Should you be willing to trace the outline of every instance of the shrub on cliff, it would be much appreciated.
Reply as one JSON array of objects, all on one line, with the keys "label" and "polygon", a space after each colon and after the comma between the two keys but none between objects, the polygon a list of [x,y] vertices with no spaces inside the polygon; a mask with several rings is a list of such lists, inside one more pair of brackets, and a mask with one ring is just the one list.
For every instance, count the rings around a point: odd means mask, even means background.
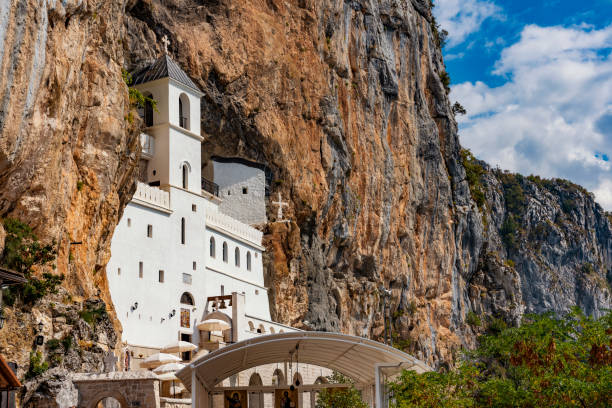
[{"label": "shrub on cliff", "polygon": [[485,172],[483,167],[468,149],[462,149],[460,153],[461,154],[462,162],[466,172],[466,177],[470,190],[471,196],[476,203],[479,209],[482,209],[485,203],[485,196],[482,187],[481,179]]},{"label": "shrub on cliff", "polygon": [[392,397],[390,406],[395,408],[416,407],[605,407],[612,406],[612,312],[598,319],[587,317],[577,309],[561,318],[549,314],[525,317],[521,327],[504,329],[480,337],[477,349],[466,353],[463,361],[456,370],[442,373],[433,372],[418,375],[412,371],[404,371],[398,379],[389,384]]},{"label": "shrub on cliff", "polygon": [[8,288],[5,292],[5,300],[8,305],[13,305],[18,297],[26,304],[33,303],[50,293],[55,293],[57,288],[64,278],[63,275],[54,275],[50,273],[42,273],[42,279],[32,276],[32,268],[37,265],[47,265],[55,259],[56,252],[53,244],[41,244],[36,236],[28,225],[16,219],[6,218],[3,222],[6,233],[5,246],[0,261],[0,265],[22,273],[28,279],[26,283]]}]

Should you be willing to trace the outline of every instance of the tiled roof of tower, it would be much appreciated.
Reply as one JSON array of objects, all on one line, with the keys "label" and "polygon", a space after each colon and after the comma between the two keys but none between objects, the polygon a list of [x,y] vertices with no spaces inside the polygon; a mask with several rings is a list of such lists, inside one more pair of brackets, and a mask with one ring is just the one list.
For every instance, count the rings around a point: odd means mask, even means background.
[{"label": "tiled roof of tower", "polygon": [[202,92],[198,87],[184,71],[180,68],[178,64],[171,59],[168,55],[163,55],[150,65],[137,71],[132,74],[133,84],[136,85],[152,81],[163,78],[169,77],[177,81],[182,84],[200,92]]}]

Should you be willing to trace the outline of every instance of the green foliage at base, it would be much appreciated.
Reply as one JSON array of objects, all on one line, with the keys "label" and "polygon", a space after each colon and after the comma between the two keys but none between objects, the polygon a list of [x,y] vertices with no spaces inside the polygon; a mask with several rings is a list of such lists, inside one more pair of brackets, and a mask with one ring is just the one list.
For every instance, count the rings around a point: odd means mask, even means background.
[{"label": "green foliage at base", "polygon": [[336,372],[335,372],[330,376],[328,376],[329,383],[344,384],[351,384],[350,388],[344,389],[325,389],[319,393],[317,402],[316,403],[316,408],[367,408],[368,406],[362,399],[359,391],[354,386],[352,381],[348,378]]},{"label": "green foliage at base", "polygon": [[36,351],[30,351],[30,362],[28,370],[25,375],[25,379],[30,379],[40,375],[47,371],[49,367],[48,362],[44,361],[43,356],[40,352]]},{"label": "green foliage at base", "polygon": [[498,407],[592,407],[612,407],[612,311],[599,319],[587,317],[577,309],[561,318],[549,314],[525,317],[522,327],[514,328],[498,327],[489,334],[480,337],[477,349],[466,353],[458,368],[449,372],[435,372],[420,374],[410,371],[404,371],[399,378],[388,385],[392,395],[390,407],[395,408],[417,407],[422,408]]},{"label": "green foliage at base", "polygon": [[37,265],[46,265],[53,261],[56,256],[55,244],[41,244],[32,230],[28,225],[16,219],[6,218],[3,222],[6,233],[5,246],[0,263],[4,267],[23,273],[28,280],[26,283],[10,287],[4,291],[5,301],[9,306],[13,306],[17,299],[21,299],[24,304],[32,304],[51,293],[57,293],[57,289],[63,280],[65,276],[48,273],[43,273],[42,279],[32,276],[32,268]]},{"label": "green foliage at base", "polygon": [[460,153],[461,154],[462,162],[466,172],[466,178],[468,182],[472,198],[476,203],[479,209],[483,209],[485,202],[485,196],[482,187],[481,179],[485,172],[484,168],[480,165],[478,161],[468,149],[462,149]]}]

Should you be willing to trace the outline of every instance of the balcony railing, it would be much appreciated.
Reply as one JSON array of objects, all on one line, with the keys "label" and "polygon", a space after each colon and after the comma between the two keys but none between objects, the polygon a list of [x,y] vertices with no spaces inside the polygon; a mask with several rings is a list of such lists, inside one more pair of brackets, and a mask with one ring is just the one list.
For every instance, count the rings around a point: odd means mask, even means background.
[{"label": "balcony railing", "polygon": [[219,195],[219,186],[215,183],[202,177],[201,182],[201,186],[202,190],[206,191],[213,195],[218,197]]}]

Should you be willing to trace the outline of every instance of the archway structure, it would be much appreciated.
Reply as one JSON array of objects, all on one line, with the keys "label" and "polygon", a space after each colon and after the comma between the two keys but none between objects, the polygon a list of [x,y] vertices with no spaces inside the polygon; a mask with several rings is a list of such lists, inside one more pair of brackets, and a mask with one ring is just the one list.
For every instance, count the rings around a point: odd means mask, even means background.
[{"label": "archway structure", "polygon": [[247,369],[263,365],[287,361],[291,361],[325,367],[344,374],[363,387],[376,387],[377,401],[380,401],[379,376],[381,367],[400,367],[400,369],[410,369],[420,373],[432,370],[426,364],[408,354],[387,345],[368,339],[336,333],[318,332],[292,332],[260,336],[242,341],[217,350],[196,360],[180,371],[176,375],[192,393],[192,404],[194,408],[208,407],[209,394],[218,383],[231,376]]},{"label": "archway structure", "polygon": [[159,389],[159,378],[153,372],[147,371],[129,371],[125,372],[117,371],[116,372],[96,374],[86,373],[80,373],[72,374],[71,378],[77,389],[79,394],[79,399],[78,408],[97,408],[99,403],[106,398],[110,398],[115,399],[121,408],[143,407],[152,408],[159,408],[160,404]]}]

